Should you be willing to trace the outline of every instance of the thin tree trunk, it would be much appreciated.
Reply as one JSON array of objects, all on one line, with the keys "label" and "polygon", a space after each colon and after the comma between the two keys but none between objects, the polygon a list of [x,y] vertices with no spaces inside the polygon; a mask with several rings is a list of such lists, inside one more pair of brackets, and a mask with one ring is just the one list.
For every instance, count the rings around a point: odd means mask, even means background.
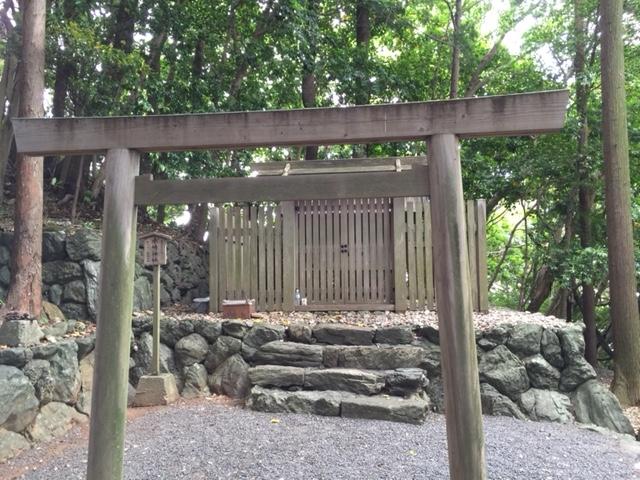
[{"label": "thin tree trunk", "polygon": [[462,11],[462,0],[456,0],[452,16],[453,32],[451,58],[450,87],[449,98],[457,98],[458,94],[458,89],[460,69],[460,30]]},{"label": "thin tree trunk", "polygon": [[601,1],[601,61],[603,121],[602,125],[604,160],[607,237],[611,303],[610,314],[612,324],[615,357],[612,390],[623,405],[640,405],[640,322],[636,292],[634,248],[631,215],[631,195],[627,127],[626,97],[624,79],[623,29],[622,24],[623,0]]},{"label": "thin tree trunk", "polygon": [[[368,0],[357,0],[356,7],[356,23],[355,27],[356,39],[356,62],[355,103],[358,105],[367,105],[370,101],[369,60],[369,54],[371,33],[370,14]],[[353,151],[354,157],[364,157],[368,156],[368,145],[354,145]]]},{"label": "thin tree trunk", "polygon": [[[316,107],[317,84],[316,79],[318,40],[317,32],[318,28],[317,0],[307,0],[305,3],[306,13],[305,17],[307,21],[303,28],[306,30],[306,45],[302,50],[302,103],[305,108],[311,108]],[[312,160],[317,159],[318,153],[318,146],[311,145],[305,147],[304,156],[304,160]]]},{"label": "thin tree trunk", "polygon": [[[43,158],[20,155],[17,164],[16,197],[14,237],[11,271],[11,282],[7,298],[7,309],[27,314],[32,318],[38,318],[41,313],[42,302],[41,281],[42,233],[43,198]],[[42,117],[44,113],[43,105],[44,83],[45,47],[46,0],[32,0],[24,3],[22,61],[23,70],[21,103],[19,114],[23,117]]]}]

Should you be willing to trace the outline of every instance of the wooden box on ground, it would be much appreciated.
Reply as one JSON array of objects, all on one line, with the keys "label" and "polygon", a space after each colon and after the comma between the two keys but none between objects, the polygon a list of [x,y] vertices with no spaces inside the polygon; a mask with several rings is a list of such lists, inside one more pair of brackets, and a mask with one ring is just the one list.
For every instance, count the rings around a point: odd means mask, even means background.
[{"label": "wooden box on ground", "polygon": [[255,312],[255,300],[224,300],[222,304],[222,314],[223,318],[232,319],[250,319]]}]

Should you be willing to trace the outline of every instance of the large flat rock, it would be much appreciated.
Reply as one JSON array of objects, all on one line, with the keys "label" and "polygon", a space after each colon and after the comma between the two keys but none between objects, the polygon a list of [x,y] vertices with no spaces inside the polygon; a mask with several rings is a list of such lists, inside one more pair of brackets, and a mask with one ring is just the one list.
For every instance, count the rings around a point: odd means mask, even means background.
[{"label": "large flat rock", "polygon": [[379,393],[385,387],[385,376],[384,372],[369,371],[354,369],[338,368],[334,369],[307,370],[304,377],[304,387],[308,389],[317,390],[331,390],[355,393],[356,394],[371,395]]},{"label": "large flat rock", "polygon": [[335,345],[372,345],[375,331],[369,328],[340,324],[319,324],[313,330],[313,334],[318,342]]},{"label": "large flat rock", "polygon": [[260,365],[248,369],[248,373],[251,384],[263,387],[278,387],[282,388],[295,387],[302,387],[304,383],[305,369],[300,367],[296,367],[275,365]]},{"label": "large flat rock", "polygon": [[343,396],[340,392],[316,391],[296,391],[292,392],[275,389],[266,389],[255,385],[252,389],[247,402],[247,406],[253,410],[276,413],[300,413],[321,415],[328,416],[339,416],[340,412],[340,407]]},{"label": "large flat rock", "polygon": [[373,370],[392,370],[400,368],[415,368],[421,366],[425,358],[425,350],[420,347],[409,345],[387,346],[365,346],[345,347],[340,349],[337,353],[337,367]]},{"label": "large flat rock", "polygon": [[280,365],[302,367],[320,367],[323,363],[323,347],[319,345],[311,345],[292,342],[276,341],[264,344],[252,357],[252,361],[257,364]]},{"label": "large flat rock", "polygon": [[428,399],[417,396],[407,399],[397,397],[383,396],[380,395],[376,396],[355,396],[343,399],[341,407],[341,416],[351,418],[359,418],[400,422],[415,424],[419,424],[424,421],[428,413],[430,403]]}]

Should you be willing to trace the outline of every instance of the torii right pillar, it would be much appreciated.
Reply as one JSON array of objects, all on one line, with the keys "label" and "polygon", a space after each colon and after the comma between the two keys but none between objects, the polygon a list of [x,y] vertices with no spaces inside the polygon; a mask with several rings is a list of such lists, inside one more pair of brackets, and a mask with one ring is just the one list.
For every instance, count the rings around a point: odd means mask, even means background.
[{"label": "torii right pillar", "polygon": [[433,249],[437,253],[434,257],[437,308],[439,323],[442,371],[443,375],[450,474],[451,480],[486,480],[484,441],[477,358],[473,319],[463,191],[458,138],[452,134],[438,134],[428,138],[429,179],[431,202]]}]

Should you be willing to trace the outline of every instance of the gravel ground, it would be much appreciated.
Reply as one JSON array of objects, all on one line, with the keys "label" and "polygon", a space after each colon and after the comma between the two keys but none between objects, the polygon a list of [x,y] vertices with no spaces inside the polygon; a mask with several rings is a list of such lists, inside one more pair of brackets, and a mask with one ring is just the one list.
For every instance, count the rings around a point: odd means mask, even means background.
[{"label": "gravel ground", "polygon": [[[421,426],[384,422],[297,415],[277,415],[254,412],[208,400],[198,400],[160,409],[135,412],[127,427],[125,478],[138,480],[159,479],[428,479],[448,479],[444,417],[434,414]],[[638,450],[614,437],[568,425],[527,422],[501,417],[485,417],[488,471],[490,480],[590,480],[594,479],[621,480],[640,478]],[[0,478],[67,480],[84,478],[86,451],[86,428],[76,428],[60,441],[25,453],[6,465],[0,465]]]},{"label": "gravel ground", "polygon": [[[321,323],[339,323],[370,327],[382,327],[394,325],[438,326],[437,311],[422,310],[399,313],[391,311],[381,311],[377,312],[367,311],[319,312],[262,312],[255,315],[254,323],[261,322],[286,325],[299,322],[312,326]],[[553,316],[549,316],[539,313],[524,312],[505,309],[492,309],[486,313],[474,313],[474,324],[476,329],[484,330],[501,323],[536,323],[548,327],[565,325],[566,321]],[[165,310],[165,315],[180,319],[222,319],[221,314],[199,314],[191,313],[188,307],[174,306]],[[151,315],[151,311],[137,313],[139,315]]]}]

